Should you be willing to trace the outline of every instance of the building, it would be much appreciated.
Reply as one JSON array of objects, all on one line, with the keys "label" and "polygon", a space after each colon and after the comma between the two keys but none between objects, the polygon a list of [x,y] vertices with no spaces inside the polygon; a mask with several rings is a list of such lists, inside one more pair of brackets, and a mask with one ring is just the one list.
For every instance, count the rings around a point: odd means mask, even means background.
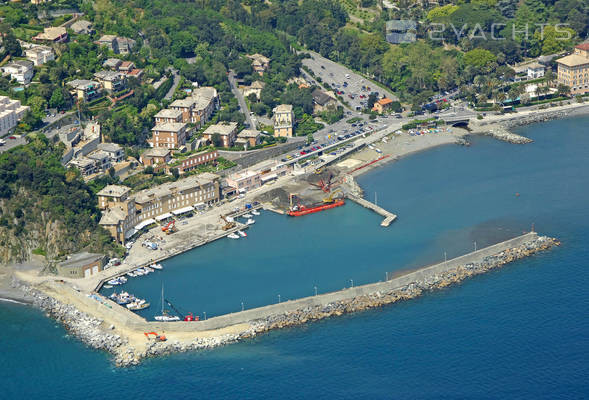
[{"label": "building", "polygon": [[575,46],[573,54],[564,57],[556,60],[558,67],[558,84],[569,86],[573,95],[589,93],[589,43],[584,43],[579,45]]},{"label": "building", "polygon": [[140,162],[145,166],[164,165],[168,163],[172,158],[172,154],[170,150],[163,148],[152,148],[146,150],[141,154],[140,158]]},{"label": "building", "polygon": [[135,68],[135,64],[131,61],[123,61],[118,68],[119,71],[122,72],[127,73],[134,69]]},{"label": "building", "polygon": [[70,28],[75,34],[86,34],[90,35],[95,33],[95,31],[91,22],[84,20],[78,20],[71,25]]},{"label": "building", "polygon": [[106,171],[112,167],[111,157],[109,153],[101,150],[97,150],[92,152],[85,157],[90,160],[95,162],[97,172],[102,172]]},{"label": "building", "polygon": [[11,79],[15,80],[21,84],[26,84],[30,83],[34,73],[33,68],[33,62],[26,60],[16,60],[9,63],[2,67],[3,75],[10,75]]},{"label": "building", "polygon": [[261,81],[253,81],[250,86],[245,86],[241,88],[244,97],[248,97],[249,95],[254,94],[258,100],[259,100],[261,96],[261,92],[265,86],[265,83]]},{"label": "building", "polygon": [[9,131],[13,129],[24,116],[29,109],[29,106],[22,106],[19,100],[13,100],[5,96],[0,96],[0,136],[6,135]]},{"label": "building", "polygon": [[261,186],[261,178],[259,173],[249,170],[244,171],[233,174],[226,178],[227,184],[238,192],[243,193],[257,188]]},{"label": "building", "polygon": [[131,53],[134,47],[135,47],[136,41],[132,39],[124,37],[116,37],[117,45],[120,54],[126,54]]},{"label": "building", "polygon": [[282,104],[277,106],[273,110],[274,132],[274,136],[281,137],[293,137],[294,118],[293,107],[289,105]]},{"label": "building", "polygon": [[545,68],[543,65],[536,62],[527,65],[527,75],[528,79],[535,79],[543,77],[545,74]]},{"label": "building", "polygon": [[250,148],[259,145],[261,142],[261,135],[259,131],[249,129],[245,129],[237,134],[237,138],[235,142],[236,145],[241,145],[245,148]]},{"label": "building", "polygon": [[142,69],[139,69],[135,68],[133,69],[127,73],[127,77],[131,77],[135,78],[140,81],[142,80],[144,73]]},{"label": "building", "polygon": [[179,123],[183,122],[183,112],[177,109],[162,109],[154,116],[155,124],[170,123]]},{"label": "building", "polygon": [[380,114],[384,113],[392,108],[393,101],[390,99],[385,97],[381,99],[380,99],[374,103],[372,110]]},{"label": "building", "polygon": [[209,173],[203,173],[141,191],[132,196],[126,196],[125,189],[113,188],[113,195],[103,193],[106,206],[99,224],[109,231],[118,242],[124,244],[129,238],[142,229],[157,222],[164,221],[182,214],[193,211],[195,207],[214,204],[220,200],[219,176]]},{"label": "building", "polygon": [[227,123],[220,123],[213,125],[209,126],[203,133],[203,139],[204,139],[216,145],[214,142],[215,140],[215,136],[219,134],[221,147],[232,147],[234,144],[237,137],[237,122],[229,122]]},{"label": "building", "polygon": [[100,151],[107,153],[112,163],[117,163],[125,160],[125,152],[123,148],[119,145],[115,143],[101,143],[97,146]]},{"label": "building", "polygon": [[66,83],[70,88],[70,92],[72,95],[80,100],[87,102],[95,100],[103,96],[101,84],[99,82],[87,80],[81,80],[77,79]]},{"label": "building", "polygon": [[151,129],[152,133],[152,137],[148,141],[151,147],[157,148],[158,147],[162,147],[170,149],[177,149],[182,146],[185,145],[187,137],[187,123],[176,123],[178,122],[171,123],[169,122],[156,125]]},{"label": "building", "polygon": [[84,278],[92,276],[103,270],[106,259],[105,255],[85,252],[69,255],[68,259],[57,264],[57,272],[59,276],[74,278]]},{"label": "building", "polygon": [[106,46],[109,50],[114,52],[115,54],[119,54],[118,43],[116,35],[103,35],[94,43],[100,46]]},{"label": "building", "polygon": [[317,114],[322,112],[328,109],[336,108],[338,104],[338,100],[331,95],[316,88],[312,93],[313,100],[314,106],[314,113]]},{"label": "building", "polygon": [[115,71],[103,70],[95,73],[94,76],[101,85],[106,91],[110,93],[114,93],[118,92],[122,90],[126,87],[126,75]]},{"label": "building", "polygon": [[49,27],[48,28],[44,28],[44,32],[40,33],[32,38],[34,40],[38,41],[47,42],[60,43],[68,41],[68,35],[65,27]]},{"label": "building", "polygon": [[72,159],[67,165],[78,169],[83,176],[90,176],[100,171],[97,167],[96,161],[83,156]]},{"label": "building", "polygon": [[270,59],[260,54],[257,53],[252,55],[247,55],[247,59],[248,58],[253,61],[252,62],[252,67],[254,71],[255,72],[262,76],[269,68]]},{"label": "building", "polygon": [[280,177],[285,175],[291,171],[291,167],[284,163],[274,160],[270,159],[257,164],[250,169],[259,175],[261,183],[262,184],[275,180]]},{"label": "building", "polygon": [[44,64],[49,61],[55,60],[55,53],[51,47],[41,45],[37,45],[29,48],[25,50],[25,54],[28,60],[32,61],[35,66],[39,66]]},{"label": "building", "polygon": [[219,106],[219,102],[217,90],[213,87],[202,87],[194,89],[190,96],[183,99],[176,100],[170,104],[169,108],[175,110],[182,111],[182,121],[187,122],[194,123],[198,129],[204,125],[210,118],[215,110],[217,110]]},{"label": "building", "polygon": [[178,168],[179,173],[184,173],[194,169],[200,165],[211,163],[216,161],[219,155],[217,150],[213,150],[211,151],[206,151],[197,153],[171,164],[170,163],[170,168]]},{"label": "building", "polygon": [[123,61],[119,59],[115,58],[110,58],[103,62],[103,67],[106,68],[113,70],[118,70],[120,65],[124,62]]},{"label": "building", "polygon": [[101,210],[106,210],[109,206],[126,201],[129,196],[130,188],[126,186],[118,185],[108,185],[97,193],[98,201],[98,205]]}]

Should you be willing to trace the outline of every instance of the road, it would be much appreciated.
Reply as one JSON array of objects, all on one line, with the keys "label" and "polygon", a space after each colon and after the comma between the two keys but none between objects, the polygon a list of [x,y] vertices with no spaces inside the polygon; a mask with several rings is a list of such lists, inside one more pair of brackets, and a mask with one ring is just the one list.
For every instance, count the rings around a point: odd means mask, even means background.
[{"label": "road", "polygon": [[249,124],[249,129],[257,130],[255,122],[252,118],[252,116],[249,111],[247,104],[241,92],[238,88],[236,83],[235,78],[234,72],[230,70],[228,74],[228,78],[232,91],[238,102],[241,111],[244,115],[246,119],[246,123]]},{"label": "road", "polygon": [[[323,57],[317,53],[309,51],[304,51],[310,54],[312,58],[306,58],[302,60],[303,65],[309,68],[316,77],[320,77],[324,83],[336,90],[342,92],[341,96],[348,102],[354,111],[362,109],[366,107],[367,98],[370,92],[378,92],[380,98],[385,96],[394,100],[398,99],[391,91],[386,90],[370,81],[346,67]],[[366,87],[362,91],[362,86]],[[364,95],[364,98],[359,97]]]},{"label": "road", "polygon": [[[17,146],[22,145],[27,143],[25,136],[17,136],[9,135],[1,139],[4,143],[4,144],[0,146],[0,153],[2,153],[11,149]],[[14,139],[10,139],[10,137],[14,137]]]},{"label": "road", "polygon": [[180,76],[178,72],[178,70],[172,68],[171,70],[173,78],[173,83],[171,87],[167,93],[164,97],[164,99],[169,100],[171,100],[174,94],[176,89],[180,82]]}]

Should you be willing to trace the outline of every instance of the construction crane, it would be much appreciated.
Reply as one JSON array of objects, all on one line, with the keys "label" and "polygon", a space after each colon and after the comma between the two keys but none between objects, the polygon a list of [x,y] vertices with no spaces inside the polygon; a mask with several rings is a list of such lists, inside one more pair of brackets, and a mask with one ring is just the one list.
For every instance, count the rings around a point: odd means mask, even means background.
[{"label": "construction crane", "polygon": [[226,224],[221,228],[225,231],[226,231],[235,227],[236,225],[237,224],[233,221],[229,221],[225,216],[221,215],[220,216],[220,217],[223,221]]},{"label": "construction crane", "polygon": [[318,184],[312,183],[310,184],[320,189],[326,193],[329,193],[331,189],[332,184],[333,174],[330,174],[328,179],[326,183],[323,179],[320,180]]},{"label": "construction crane", "polygon": [[181,312],[167,299],[165,299],[165,301],[178,315],[183,321],[198,321],[199,317],[193,315],[190,311],[189,313],[185,315]]},{"label": "construction crane", "polygon": [[176,220],[173,220],[169,222],[163,227],[162,226],[162,231],[166,233],[166,234],[170,234],[176,232],[177,230],[176,226],[175,225]]}]

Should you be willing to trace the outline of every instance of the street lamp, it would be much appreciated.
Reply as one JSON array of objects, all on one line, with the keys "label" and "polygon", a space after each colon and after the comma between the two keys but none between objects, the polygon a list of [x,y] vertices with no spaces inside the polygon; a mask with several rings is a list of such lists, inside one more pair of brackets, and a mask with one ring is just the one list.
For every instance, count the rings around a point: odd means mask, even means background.
[{"label": "street lamp", "polygon": [[241,305],[241,311],[244,311],[244,304],[242,300]]},{"label": "street lamp", "polygon": [[206,312],[202,312],[204,313],[204,320],[208,319],[207,318],[207,316]]},{"label": "street lamp", "polygon": [[478,242],[474,241],[474,250],[477,251],[477,243]]},{"label": "street lamp", "polygon": [[353,279],[350,279],[352,289],[354,286],[354,284]]},{"label": "street lamp", "polygon": [[282,302],[281,301],[281,296],[282,295],[278,294],[278,303]]},{"label": "street lamp", "polygon": [[316,297],[317,295],[317,286],[314,286],[314,293]]}]

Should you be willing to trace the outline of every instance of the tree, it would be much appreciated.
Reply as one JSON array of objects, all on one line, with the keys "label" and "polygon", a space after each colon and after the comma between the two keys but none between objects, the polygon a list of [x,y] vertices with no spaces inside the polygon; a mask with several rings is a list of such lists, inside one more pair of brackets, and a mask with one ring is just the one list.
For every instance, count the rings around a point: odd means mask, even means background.
[{"label": "tree", "polygon": [[116,171],[114,167],[110,167],[112,168],[109,168],[108,173],[111,178],[115,178]]},{"label": "tree", "polygon": [[180,176],[178,168],[171,168],[170,171],[173,177],[177,180],[179,177]]},{"label": "tree", "polygon": [[569,96],[571,92],[571,90],[569,86],[563,84],[559,84],[557,88],[557,92],[559,96]]},{"label": "tree", "polygon": [[315,140],[313,134],[311,133],[310,132],[307,136],[307,145],[309,145]]},{"label": "tree", "polygon": [[470,65],[476,68],[481,69],[488,66],[496,61],[496,56],[488,50],[477,48],[466,53],[463,58],[466,65]]},{"label": "tree", "polygon": [[64,108],[66,103],[63,94],[62,90],[58,89],[53,92],[53,93],[49,101],[49,104],[51,108],[63,109]]}]

